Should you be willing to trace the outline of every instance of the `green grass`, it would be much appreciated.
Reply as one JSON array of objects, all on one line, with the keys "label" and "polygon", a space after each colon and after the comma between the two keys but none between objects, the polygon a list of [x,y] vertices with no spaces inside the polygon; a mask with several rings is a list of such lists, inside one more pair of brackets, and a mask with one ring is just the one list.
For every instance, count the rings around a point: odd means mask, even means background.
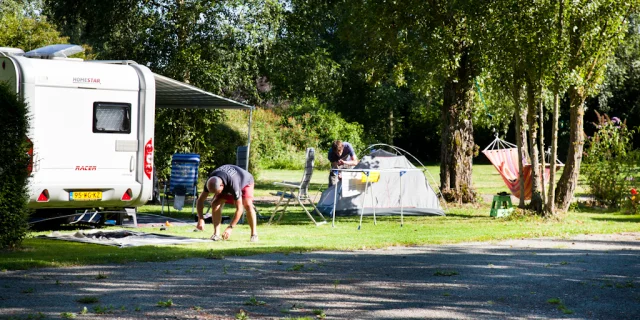
[{"label": "green grass", "polygon": [[[378,217],[378,222],[375,226],[371,217],[364,217],[361,230],[358,231],[359,217],[338,217],[334,228],[331,223],[315,227],[298,206],[290,207],[279,224],[269,225],[262,221],[258,227],[261,242],[249,243],[250,232],[247,224],[236,227],[230,240],[226,241],[173,246],[151,246],[120,248],[72,242],[38,239],[32,237],[49,232],[31,233],[20,249],[0,252],[0,270],[7,270],[133,262],[138,261],[165,261],[191,257],[214,258],[223,259],[230,256],[277,252],[288,253],[316,250],[346,250],[382,248],[392,246],[402,246],[499,240],[515,238],[548,236],[567,237],[576,234],[592,234],[640,231],[640,215],[588,211],[568,212],[562,219],[546,220],[540,218],[524,216],[508,219],[489,218],[490,202],[466,206],[447,206],[446,217],[404,217],[404,226],[400,226],[400,216]],[[500,187],[500,178],[491,166],[474,166],[474,182],[483,185],[479,189],[480,194],[506,190]],[[200,238],[208,238],[212,232],[212,225],[206,225],[206,232],[193,232],[193,226],[174,226],[160,232],[158,227],[139,228],[139,231]],[[288,180],[301,176],[301,172],[273,170],[264,173],[259,185],[269,186],[269,181]],[[192,219],[190,206],[178,212],[171,210],[171,218]],[[160,214],[160,206],[145,206],[140,209],[140,214]],[[264,215],[270,215],[274,204],[257,203],[258,210]],[[314,185],[326,184],[327,173],[318,172],[313,178]],[[87,275],[87,280],[95,281],[99,275]],[[224,214],[229,215],[234,211],[228,205]],[[427,166],[428,171],[439,169],[434,166]]]},{"label": "green grass", "polygon": [[[479,194],[494,194],[499,192],[508,190],[497,171],[492,165],[474,165],[473,170],[473,176],[474,186]],[[255,196],[265,196],[278,191],[273,182],[284,181],[300,181],[302,177],[302,170],[298,171],[292,170],[267,170],[261,173],[260,179],[256,186]],[[316,170],[313,174],[309,190],[316,191],[325,189],[327,186],[329,170]],[[426,165],[425,167],[428,173],[426,176],[429,183],[436,188],[439,187],[439,179],[440,165]]]},{"label": "green grass", "polygon": [[[280,190],[274,184],[274,182],[289,181],[296,182],[300,182],[303,176],[303,170],[295,171],[297,170],[266,170],[261,173],[259,181],[256,183],[254,195],[257,197],[268,196]],[[327,170],[315,170],[312,176],[309,189],[313,194],[321,190],[326,189],[328,181],[329,171]]]},{"label": "green grass", "polygon": [[[259,180],[256,182],[254,194],[257,197],[261,197],[270,196],[280,190],[274,183],[284,181],[300,182],[304,170],[286,170],[274,169],[261,171]],[[480,195],[487,194],[495,194],[502,191],[509,191],[505,185],[497,170],[491,164],[477,164],[473,166],[473,173],[472,177],[475,189]],[[313,196],[318,193],[327,188],[329,170],[315,170],[312,177],[309,189]],[[435,188],[439,188],[440,180],[440,167],[437,163],[424,166],[427,172],[425,175],[429,183]],[[581,175],[576,190],[576,195],[582,195],[586,193],[586,187],[584,179]],[[556,181],[560,180],[561,170],[556,173]],[[204,179],[199,185],[200,190],[204,183]],[[191,211],[186,208],[182,211]]]}]

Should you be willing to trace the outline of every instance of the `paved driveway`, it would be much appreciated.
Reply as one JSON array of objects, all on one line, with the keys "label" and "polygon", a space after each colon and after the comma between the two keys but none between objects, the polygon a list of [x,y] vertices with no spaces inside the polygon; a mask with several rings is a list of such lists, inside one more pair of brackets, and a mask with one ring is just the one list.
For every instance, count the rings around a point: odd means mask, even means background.
[{"label": "paved driveway", "polygon": [[[302,317],[316,318],[316,312],[327,319],[408,319],[412,318],[485,319],[639,319],[640,312],[640,233],[612,235],[588,235],[567,239],[528,239],[489,243],[468,243],[442,246],[398,247],[368,251],[334,252],[315,252],[299,254],[272,254],[247,257],[226,257],[222,259],[188,259],[170,262],[11,271],[0,272],[0,317],[23,319],[42,315],[48,318],[60,318],[63,312],[77,313],[76,319],[233,319],[243,313],[250,319],[280,319]],[[78,298],[96,297],[98,302],[90,304],[79,303]],[[78,314],[86,305],[88,314]],[[166,305],[171,300],[172,307],[159,306],[159,302]],[[96,279],[101,274],[107,278]]]}]

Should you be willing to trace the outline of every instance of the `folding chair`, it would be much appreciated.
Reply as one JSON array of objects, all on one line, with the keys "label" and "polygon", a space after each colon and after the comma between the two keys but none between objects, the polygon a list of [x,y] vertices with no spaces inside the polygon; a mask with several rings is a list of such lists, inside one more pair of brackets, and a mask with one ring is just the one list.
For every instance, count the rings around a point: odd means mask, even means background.
[{"label": "folding chair", "polygon": [[[275,185],[283,188],[283,191],[277,193],[280,197],[272,214],[269,220],[269,225],[277,213],[280,213],[279,217],[277,221],[279,222],[284,214],[289,205],[292,200],[296,200],[304,210],[308,216],[316,226],[318,225],[327,223],[325,218],[315,205],[313,200],[309,197],[308,188],[313,172],[315,156],[315,152],[313,148],[307,148],[304,173],[301,182],[274,182]],[[324,221],[318,222],[312,216],[303,203],[303,201],[306,201],[312,205],[315,211]],[[281,209],[280,206],[286,198],[285,206]]]},{"label": "folding chair", "polygon": [[161,213],[164,214],[164,206],[166,201],[168,211],[170,214],[169,198],[173,196],[174,202],[174,208],[178,210],[182,210],[181,200],[184,204],[184,199],[188,196],[192,196],[193,200],[192,207],[192,215],[194,212],[197,195],[198,171],[200,160],[200,156],[197,154],[181,154],[177,153],[172,156],[172,161],[171,172],[168,191],[166,183],[164,187],[164,195],[162,198],[162,206]]}]

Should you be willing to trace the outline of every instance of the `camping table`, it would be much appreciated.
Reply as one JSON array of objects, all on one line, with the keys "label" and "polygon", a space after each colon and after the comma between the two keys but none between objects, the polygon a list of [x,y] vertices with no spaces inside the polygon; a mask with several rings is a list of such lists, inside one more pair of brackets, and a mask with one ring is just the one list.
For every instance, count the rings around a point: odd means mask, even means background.
[{"label": "camping table", "polygon": [[[400,176],[400,198],[401,228],[403,225],[403,212],[402,189],[402,179],[403,175],[409,171],[422,171],[422,169],[414,168],[385,169],[374,169],[376,168],[368,169],[362,168],[360,169],[331,169],[336,176],[340,172],[359,172],[364,174],[368,177],[371,172],[397,172]],[[360,213],[360,220],[358,229],[360,231],[364,212],[364,206],[366,199],[366,193],[371,182],[367,177],[366,181],[364,194],[361,208]],[[339,188],[334,188],[334,198],[332,214],[332,227],[335,227],[335,213],[336,209],[337,197],[337,189]],[[377,224],[376,220],[375,211],[375,206],[372,202],[373,208],[373,212],[374,224]]]}]

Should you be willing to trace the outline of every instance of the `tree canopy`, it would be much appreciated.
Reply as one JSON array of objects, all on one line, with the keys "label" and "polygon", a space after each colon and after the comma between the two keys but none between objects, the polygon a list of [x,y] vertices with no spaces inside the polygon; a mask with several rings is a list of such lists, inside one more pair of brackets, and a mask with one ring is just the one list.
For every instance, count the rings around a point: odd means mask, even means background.
[{"label": "tree canopy", "polygon": [[[211,92],[278,112],[284,119],[282,125],[306,123],[310,127],[339,116],[346,119],[347,134],[362,132],[361,143],[384,142],[399,145],[424,159],[441,162],[440,185],[450,201],[475,202],[471,169],[481,144],[487,143],[492,130],[501,135],[515,135],[523,158],[529,159],[538,178],[547,146],[552,146],[551,158],[557,157],[567,163],[557,190],[534,184],[549,209],[554,201],[565,210],[577,182],[582,153],[585,106],[612,111],[639,121],[635,84],[638,55],[638,38],[635,17],[640,1],[538,0],[526,2],[514,0],[399,1],[327,0],[173,0],[167,1],[145,0],[86,1],[56,0],[4,0],[0,5],[0,44],[30,49],[51,43],[68,42],[85,45],[91,57],[102,59],[129,59],[148,66],[154,71],[195,85]],[[206,164],[218,161],[215,141],[226,115],[217,111],[158,110],[156,123],[159,152],[191,151],[201,153]]]}]

